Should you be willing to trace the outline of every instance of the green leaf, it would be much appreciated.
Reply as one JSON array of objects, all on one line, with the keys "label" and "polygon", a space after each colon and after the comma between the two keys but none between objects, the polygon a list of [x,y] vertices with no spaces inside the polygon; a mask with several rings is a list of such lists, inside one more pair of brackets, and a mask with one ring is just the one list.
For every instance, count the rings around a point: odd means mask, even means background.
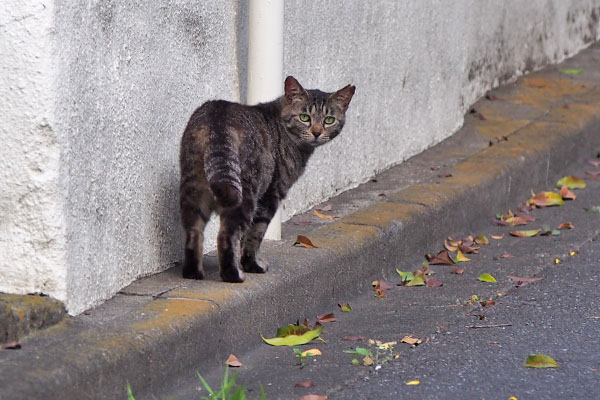
[{"label": "green leaf", "polygon": [[285,337],[291,335],[295,335],[299,336],[302,335],[310,330],[308,327],[301,325],[295,325],[291,324],[286,326],[278,328],[276,335],[276,337]]},{"label": "green leaf", "polygon": [[539,229],[535,229],[537,230],[522,230],[509,232],[511,236],[522,237],[533,237],[540,233],[543,230]]},{"label": "green leaf", "polygon": [[496,280],[491,274],[487,273],[482,273],[478,278],[479,281],[493,283],[497,282]]},{"label": "green leaf", "polygon": [[341,308],[342,313],[343,312],[349,312],[354,311],[349,303],[341,303],[337,305]]},{"label": "green leaf", "polygon": [[583,209],[587,212],[596,213],[600,213],[600,206],[595,206],[593,207],[589,208],[585,208]]},{"label": "green leaf", "polygon": [[566,75],[578,75],[583,72],[583,69],[579,68],[575,69],[559,69],[559,72]]},{"label": "green leaf", "polygon": [[474,242],[477,244],[482,245],[487,245],[489,244],[489,240],[486,236],[485,234],[480,234],[474,238]]},{"label": "green leaf", "polygon": [[554,192],[544,191],[540,192],[533,197],[526,201],[526,205],[533,205],[541,207],[554,206],[560,206],[564,205],[564,201],[560,195],[560,194]]},{"label": "green leaf", "polygon": [[126,385],[127,393],[127,399],[130,400],[136,400],[132,392],[132,390],[129,382],[127,380],[127,387]]},{"label": "green leaf", "polygon": [[541,354],[529,355],[524,365],[525,367],[538,368],[558,368],[558,365],[556,361],[550,357],[546,355]]},{"label": "green leaf", "polygon": [[413,280],[414,279],[414,275],[413,272],[405,272],[400,270],[396,268],[396,272],[402,277],[402,282],[409,282]]},{"label": "green leaf", "polygon": [[354,365],[360,365],[360,361],[357,359],[352,359],[351,363]]},{"label": "green leaf", "polygon": [[408,282],[406,286],[408,287],[417,286],[421,286],[425,285],[425,277],[423,273],[416,275],[414,275],[414,278],[409,282]]},{"label": "green leaf", "polygon": [[261,338],[268,344],[274,346],[293,346],[305,344],[309,343],[320,335],[323,329],[323,326],[321,326],[316,329],[310,330],[305,333],[301,335],[294,335],[292,334],[285,337],[277,337],[269,339],[265,338],[261,333]]},{"label": "green leaf", "polygon": [[558,180],[556,184],[556,187],[560,188],[563,186],[567,186],[568,189],[585,189],[587,185],[586,182],[579,178],[572,176],[567,176]]},{"label": "green leaf", "polygon": [[364,356],[368,356],[366,355],[372,356],[372,355],[369,349],[360,347],[357,347],[353,350],[344,350],[344,352],[350,354],[354,354]]}]

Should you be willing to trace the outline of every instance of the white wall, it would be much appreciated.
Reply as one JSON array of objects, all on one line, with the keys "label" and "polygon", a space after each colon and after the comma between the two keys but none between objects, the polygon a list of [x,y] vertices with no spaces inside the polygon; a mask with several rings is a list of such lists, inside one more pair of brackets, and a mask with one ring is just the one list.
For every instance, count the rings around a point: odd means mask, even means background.
[{"label": "white wall", "polygon": [[41,2],[25,2],[17,0],[3,0],[0,9],[0,291],[18,293],[43,292],[65,301],[67,297],[65,259],[66,252],[64,236],[63,194],[60,190],[59,179],[60,149],[61,141],[55,125],[56,90],[55,86],[56,66],[53,55],[55,43],[53,5],[51,1]]},{"label": "white wall", "polygon": [[[245,100],[247,2],[178,0],[154,2],[103,0],[86,1],[48,0],[29,5],[17,0],[5,0],[0,5],[0,138],[4,144],[0,170],[0,290],[17,293],[44,292],[65,301],[69,313],[78,313],[105,300],[134,279],[167,268],[181,259],[183,245],[177,203],[179,138],[192,111],[207,99]],[[525,72],[573,54],[599,37],[600,0],[458,1],[298,1],[286,1],[285,72],[296,76],[305,87],[333,91],[351,82],[357,86],[343,134],[329,145],[318,150],[302,180],[292,189],[284,210],[284,218],[368,179],[375,173],[400,162],[451,135],[461,125],[464,112],[486,90]],[[214,245],[215,224],[209,230],[208,250]]]}]

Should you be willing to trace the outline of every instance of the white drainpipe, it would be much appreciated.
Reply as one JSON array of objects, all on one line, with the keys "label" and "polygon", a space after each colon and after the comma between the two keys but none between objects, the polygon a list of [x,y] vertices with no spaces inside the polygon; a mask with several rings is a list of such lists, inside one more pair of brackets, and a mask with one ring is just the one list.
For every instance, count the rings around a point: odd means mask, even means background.
[{"label": "white drainpipe", "polygon": [[[247,103],[251,105],[272,100],[283,94],[283,37],[284,15],[284,0],[249,0],[248,56],[248,74]],[[265,239],[276,240],[281,240],[281,214],[279,209],[273,218],[265,235]]]}]

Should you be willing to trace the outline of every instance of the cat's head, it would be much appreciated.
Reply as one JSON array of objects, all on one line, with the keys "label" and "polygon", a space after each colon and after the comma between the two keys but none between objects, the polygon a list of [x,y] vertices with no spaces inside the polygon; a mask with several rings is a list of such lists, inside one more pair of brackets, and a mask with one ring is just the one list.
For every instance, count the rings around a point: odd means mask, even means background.
[{"label": "cat's head", "polygon": [[285,79],[282,112],[282,118],[293,141],[299,145],[318,146],[328,142],[340,133],[345,121],[345,114],[349,104],[355,92],[355,86],[348,85],[334,93],[326,93],[319,90],[305,90],[294,77],[289,76]]}]

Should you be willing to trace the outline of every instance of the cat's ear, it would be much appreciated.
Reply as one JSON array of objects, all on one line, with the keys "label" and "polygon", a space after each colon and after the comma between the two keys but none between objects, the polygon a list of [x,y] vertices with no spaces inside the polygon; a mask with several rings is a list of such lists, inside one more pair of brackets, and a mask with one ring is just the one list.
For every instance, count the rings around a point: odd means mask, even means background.
[{"label": "cat's ear", "polygon": [[351,100],[355,92],[356,86],[348,85],[343,88],[332,94],[331,97],[332,100],[338,102],[341,106],[345,113]]},{"label": "cat's ear", "polygon": [[288,76],[285,80],[284,87],[284,91],[286,100],[290,103],[292,103],[297,100],[306,100],[307,96],[307,93],[297,80],[292,76]]}]

